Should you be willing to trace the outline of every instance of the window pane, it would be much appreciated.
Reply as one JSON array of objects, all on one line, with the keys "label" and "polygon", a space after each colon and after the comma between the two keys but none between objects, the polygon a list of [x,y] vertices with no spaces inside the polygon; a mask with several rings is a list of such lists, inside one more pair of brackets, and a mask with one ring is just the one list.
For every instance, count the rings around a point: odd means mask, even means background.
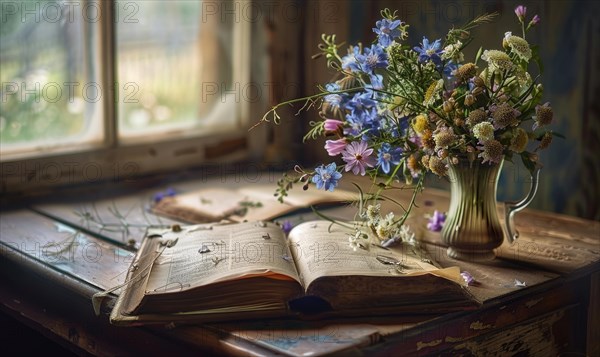
[{"label": "window pane", "polygon": [[98,114],[103,92],[98,80],[91,68],[89,59],[95,52],[94,44],[96,39],[95,24],[98,20],[100,8],[97,3],[40,0],[36,1],[1,1],[0,7],[0,134],[2,154],[16,153],[44,151],[48,149],[63,146],[73,149],[75,143],[99,142],[102,138],[101,119]]},{"label": "window pane", "polygon": [[[118,21],[117,32],[117,57],[119,96],[119,128],[121,137],[145,136],[151,133],[163,135],[167,133],[195,129],[202,134],[233,127],[239,123],[236,102],[241,102],[233,89],[233,17],[208,16],[202,12],[208,8],[206,3],[197,0],[163,1],[136,1],[124,0],[117,2]],[[210,2],[210,6],[228,6],[234,10],[233,2]]]}]

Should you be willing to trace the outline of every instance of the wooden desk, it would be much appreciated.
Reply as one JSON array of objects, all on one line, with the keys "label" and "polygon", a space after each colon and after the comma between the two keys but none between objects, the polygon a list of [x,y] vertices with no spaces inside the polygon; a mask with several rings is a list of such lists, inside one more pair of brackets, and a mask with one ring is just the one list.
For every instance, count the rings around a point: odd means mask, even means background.
[{"label": "wooden desk", "polygon": [[[598,297],[600,292],[600,223],[554,214],[526,210],[518,215],[516,221],[522,237],[514,246],[504,245],[498,249],[498,259],[486,264],[452,261],[447,258],[438,234],[426,231],[424,215],[436,209],[445,210],[448,205],[448,193],[429,189],[420,198],[420,209],[414,213],[409,223],[441,265],[456,265],[472,274],[479,283],[469,289],[486,303],[480,309],[434,316],[405,315],[381,318],[306,322],[278,320],[212,324],[208,325],[123,328],[111,326],[106,318],[112,302],[106,305],[100,318],[93,315],[90,297],[94,293],[122,282],[132,255],[133,240],[141,238],[145,224],[173,224],[175,222],[148,214],[146,208],[155,192],[166,187],[157,187],[118,194],[96,191],[96,197],[62,198],[54,203],[37,204],[27,208],[3,211],[0,223],[1,306],[4,312],[80,354],[109,355],[191,355],[200,352],[247,355],[314,355],[340,353],[349,354],[404,355],[452,354],[501,355],[523,354],[548,356],[566,353],[600,356],[600,329]],[[221,181],[209,182],[189,182],[172,185],[181,192],[212,184],[223,185]],[[346,218],[354,212],[352,207],[340,207],[327,213]],[[311,219],[311,213],[296,215],[294,219]],[[95,221],[82,219],[86,213],[95,217]],[[515,284],[515,279],[525,284]]]}]

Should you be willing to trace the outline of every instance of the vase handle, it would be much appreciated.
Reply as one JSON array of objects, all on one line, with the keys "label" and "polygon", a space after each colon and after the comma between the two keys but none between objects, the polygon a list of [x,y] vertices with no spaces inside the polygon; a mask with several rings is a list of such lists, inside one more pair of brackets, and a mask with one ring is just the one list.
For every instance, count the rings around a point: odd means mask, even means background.
[{"label": "vase handle", "polygon": [[505,202],[505,220],[508,240],[511,244],[515,242],[519,237],[519,233],[516,229],[514,222],[514,217],[515,213],[523,209],[528,206],[535,196],[538,188],[539,182],[539,176],[540,170],[542,166],[540,164],[536,164],[535,170],[531,173],[531,186],[529,192],[525,198],[520,201],[516,202]]}]

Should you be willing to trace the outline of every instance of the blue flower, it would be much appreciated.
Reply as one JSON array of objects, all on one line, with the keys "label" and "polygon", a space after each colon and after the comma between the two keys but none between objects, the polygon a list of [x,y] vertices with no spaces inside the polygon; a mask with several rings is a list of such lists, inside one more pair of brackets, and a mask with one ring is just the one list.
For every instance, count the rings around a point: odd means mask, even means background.
[{"label": "blue flower", "polygon": [[360,49],[357,45],[352,48],[352,53],[350,53],[342,58],[342,62],[341,65],[342,69],[352,71],[350,72],[360,71],[359,64],[358,66],[357,59],[360,54]]},{"label": "blue flower", "polygon": [[312,182],[316,184],[317,189],[323,189],[329,191],[333,191],[337,185],[339,180],[342,176],[342,174],[338,172],[335,163],[331,163],[326,166],[322,165],[315,169],[316,173],[312,178]]},{"label": "blue flower", "polygon": [[368,141],[370,136],[376,136],[379,132],[381,118],[378,113],[376,107],[372,107],[369,109],[356,110],[346,115],[346,119],[349,126],[344,129],[344,133],[347,135],[357,136],[362,133],[363,140]]},{"label": "blue flower", "polygon": [[384,48],[377,44],[375,44],[370,47],[364,48],[364,54],[360,54],[356,56],[357,63],[360,70],[368,74],[372,73],[374,69],[379,68],[384,68],[388,66],[388,58]]},{"label": "blue flower", "polygon": [[371,89],[380,90],[384,88],[383,81],[383,76],[378,74],[371,74],[370,77],[371,82],[370,86],[367,86],[368,89]]},{"label": "blue flower", "polygon": [[398,27],[403,23],[399,20],[391,21],[387,19],[383,19],[376,22],[376,28],[373,28],[373,32],[375,32],[378,36],[378,41],[380,45],[384,47],[388,47],[395,38],[400,37],[402,32]]},{"label": "blue flower", "polygon": [[454,74],[455,72],[458,68],[458,64],[457,64],[452,61],[448,61],[445,65],[443,69],[443,74],[446,80],[451,80],[455,78]]},{"label": "blue flower", "polygon": [[[347,99],[347,95],[345,94],[339,94],[335,93],[337,94],[329,94],[324,96],[324,100],[331,105],[334,109],[338,108],[343,107],[345,102]],[[328,83],[326,86],[326,90],[329,92],[333,92],[340,91],[340,86],[336,83]]]},{"label": "blue flower", "polygon": [[378,154],[378,159],[377,163],[381,166],[382,170],[387,174],[391,171],[391,164],[398,165],[400,161],[402,152],[402,148],[396,148],[392,149],[391,145],[388,143],[383,143],[380,148]]},{"label": "blue flower", "polygon": [[420,48],[417,45],[414,49],[419,55],[418,59],[421,63],[425,63],[431,61],[437,66],[441,64],[441,59],[440,55],[444,52],[440,49],[441,45],[441,40],[439,39],[430,44],[427,38],[423,37],[423,41]]},{"label": "blue flower", "polygon": [[354,95],[346,104],[346,108],[350,110],[351,113],[357,113],[359,114],[368,109],[372,108],[376,106],[376,102],[373,98],[373,93],[367,92],[359,92]]}]

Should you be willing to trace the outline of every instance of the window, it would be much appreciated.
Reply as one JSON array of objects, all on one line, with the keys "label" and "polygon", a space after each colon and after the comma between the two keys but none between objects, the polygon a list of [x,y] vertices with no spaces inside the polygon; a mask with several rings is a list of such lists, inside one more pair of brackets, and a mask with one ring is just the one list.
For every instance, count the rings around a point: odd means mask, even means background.
[{"label": "window", "polygon": [[223,0],[216,1],[182,0],[167,1],[125,0],[49,0],[13,1],[1,0],[0,27],[0,153],[2,168],[2,191],[52,185],[126,178],[133,175],[201,163],[219,142],[228,141],[226,152],[240,152],[246,132],[250,102],[242,100],[236,90],[241,83],[249,83],[251,23],[233,14],[241,8],[239,1]]}]

